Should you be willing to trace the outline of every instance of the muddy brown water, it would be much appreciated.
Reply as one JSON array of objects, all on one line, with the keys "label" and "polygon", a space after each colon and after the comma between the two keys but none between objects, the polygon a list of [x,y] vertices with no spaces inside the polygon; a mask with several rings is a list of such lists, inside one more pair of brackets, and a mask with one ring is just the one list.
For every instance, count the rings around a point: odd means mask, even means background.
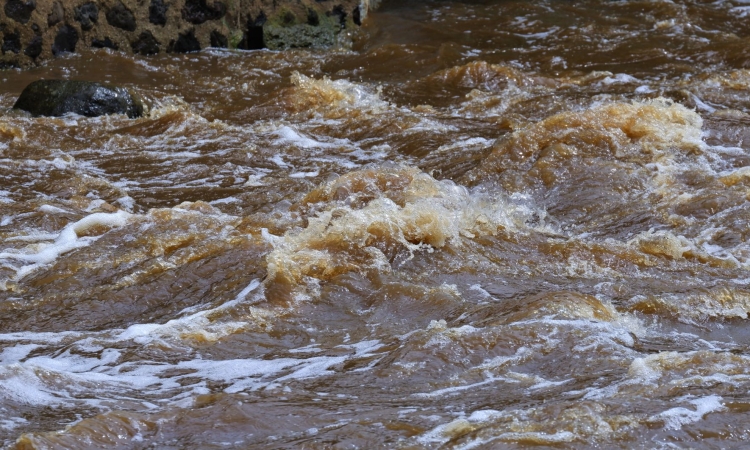
[{"label": "muddy brown water", "polygon": [[[7,448],[265,448],[741,448],[750,437],[750,327],[750,7],[745,1],[435,1],[386,2],[349,41],[351,48],[334,51],[207,51],[183,56],[132,57],[104,50],[67,56],[33,70],[0,72],[0,440]],[[36,78],[107,80],[137,90],[150,106],[147,118],[31,118],[10,109],[24,86]]]}]

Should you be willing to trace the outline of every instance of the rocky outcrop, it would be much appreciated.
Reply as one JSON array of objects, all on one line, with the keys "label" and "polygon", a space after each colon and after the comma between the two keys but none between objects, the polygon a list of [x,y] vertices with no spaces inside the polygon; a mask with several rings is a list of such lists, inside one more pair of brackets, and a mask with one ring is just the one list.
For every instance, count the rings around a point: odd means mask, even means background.
[{"label": "rocky outcrop", "polygon": [[184,53],[196,51],[208,47],[219,47],[245,49],[307,47],[326,47],[335,45],[340,32],[360,26],[370,8],[374,7],[376,0],[64,0],[0,0],[0,37],[0,68],[31,66],[55,56],[88,48],[106,48],[144,55],[166,52]]},{"label": "rocky outcrop", "polygon": [[123,88],[94,82],[61,80],[38,80],[26,86],[13,108],[23,110],[35,116],[62,116],[70,112],[89,117],[94,117],[109,114],[124,114],[132,118],[143,116],[143,105],[138,96]]}]

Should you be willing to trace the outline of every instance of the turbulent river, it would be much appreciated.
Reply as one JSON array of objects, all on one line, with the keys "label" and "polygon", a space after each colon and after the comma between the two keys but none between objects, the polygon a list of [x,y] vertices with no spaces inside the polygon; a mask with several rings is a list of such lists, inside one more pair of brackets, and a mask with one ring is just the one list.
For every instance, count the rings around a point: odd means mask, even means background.
[{"label": "turbulent river", "polygon": [[[137,57],[101,50],[64,57],[32,70],[0,72],[0,445],[17,449],[108,448],[412,448],[741,448],[750,437],[750,27],[748,1],[386,1],[355,34],[342,35],[339,51],[204,51],[192,54]],[[22,88],[39,77],[108,81],[137,90],[149,106],[148,116],[33,118],[11,109]]]}]

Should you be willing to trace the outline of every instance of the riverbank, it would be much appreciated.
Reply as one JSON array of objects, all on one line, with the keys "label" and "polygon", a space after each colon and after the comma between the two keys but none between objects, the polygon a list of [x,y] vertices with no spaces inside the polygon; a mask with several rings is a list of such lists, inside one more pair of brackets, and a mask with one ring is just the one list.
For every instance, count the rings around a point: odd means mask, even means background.
[{"label": "riverbank", "polygon": [[109,48],[130,54],[149,55],[161,53],[188,53],[210,47],[248,49],[318,48],[335,46],[341,32],[359,27],[370,9],[375,6],[373,0],[307,0],[285,1],[251,0],[152,0],[148,1],[128,0],[95,0],[75,3],[56,0],[7,0],[0,12],[0,32],[2,36],[0,68],[26,68],[35,66],[58,55],[80,51],[87,48]]}]

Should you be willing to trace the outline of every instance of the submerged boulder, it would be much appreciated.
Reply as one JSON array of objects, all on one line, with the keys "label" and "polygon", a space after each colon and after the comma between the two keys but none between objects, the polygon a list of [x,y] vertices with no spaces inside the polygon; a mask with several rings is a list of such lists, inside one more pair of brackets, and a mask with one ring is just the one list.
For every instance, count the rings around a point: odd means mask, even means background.
[{"label": "submerged boulder", "polygon": [[35,116],[61,116],[67,113],[74,113],[89,117],[93,117],[110,114],[125,114],[131,118],[143,116],[143,105],[141,100],[127,89],[95,82],[60,80],[37,80],[28,85],[23,91],[15,104],[13,109],[20,109],[28,112]]}]

